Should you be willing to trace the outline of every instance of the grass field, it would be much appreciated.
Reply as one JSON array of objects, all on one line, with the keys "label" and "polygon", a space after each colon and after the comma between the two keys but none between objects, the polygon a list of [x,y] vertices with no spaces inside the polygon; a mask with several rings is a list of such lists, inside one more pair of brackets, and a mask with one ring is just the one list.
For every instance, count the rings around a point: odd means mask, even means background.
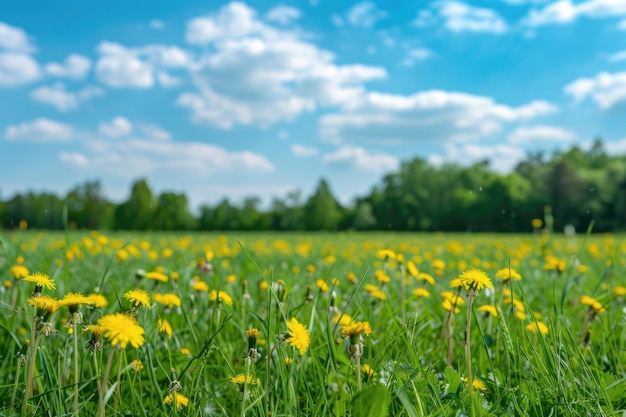
[{"label": "grass field", "polygon": [[129,234],[16,232],[3,234],[0,251],[0,365],[0,415],[60,416],[373,416],[623,416],[626,409],[626,342],[624,329],[626,290],[626,242],[622,236],[549,237],[545,235],[339,234]]}]

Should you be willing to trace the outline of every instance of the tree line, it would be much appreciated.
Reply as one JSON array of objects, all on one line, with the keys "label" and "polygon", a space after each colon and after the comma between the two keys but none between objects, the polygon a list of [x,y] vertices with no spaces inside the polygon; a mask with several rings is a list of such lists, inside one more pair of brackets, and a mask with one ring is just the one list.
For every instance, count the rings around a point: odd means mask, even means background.
[{"label": "tree line", "polygon": [[606,152],[601,140],[596,140],[588,151],[577,146],[548,156],[544,152],[530,153],[508,174],[501,174],[492,170],[487,160],[468,166],[451,163],[435,166],[420,158],[404,161],[397,172],[389,172],[366,195],[356,198],[351,206],[342,206],[334,196],[327,181],[322,178],[313,193],[305,199],[299,191],[290,192],[282,198],[274,198],[268,209],[262,209],[260,197],[247,197],[239,205],[226,198],[214,205],[202,205],[196,215],[192,214],[185,194],[172,192],[154,193],[145,179],[138,179],[132,186],[129,198],[118,205],[108,200],[99,181],[88,181],[75,187],[65,196],[44,192],[24,192],[0,202],[1,226],[6,229],[18,228],[20,224],[36,229],[61,230],[68,224],[71,228],[115,230],[275,230],[282,231],[317,230],[466,231],[521,232],[529,230],[532,219],[543,219],[547,209],[551,211],[554,230],[563,230],[565,225],[571,225],[578,231],[585,231],[593,220],[595,232],[626,230],[626,156],[612,156]]}]

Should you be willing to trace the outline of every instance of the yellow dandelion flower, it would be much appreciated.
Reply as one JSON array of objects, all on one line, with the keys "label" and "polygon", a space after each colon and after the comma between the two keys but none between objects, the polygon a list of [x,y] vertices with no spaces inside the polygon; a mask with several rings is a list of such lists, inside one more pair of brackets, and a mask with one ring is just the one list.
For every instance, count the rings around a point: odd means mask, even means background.
[{"label": "yellow dandelion flower", "polygon": [[[472,384],[473,388],[483,392],[485,393],[488,392],[488,389],[484,383],[484,382],[477,378],[473,378]],[[463,377],[463,381],[466,385],[468,383],[467,378]]]},{"label": "yellow dandelion flower", "polygon": [[35,283],[37,287],[45,288],[50,290],[55,289],[55,285],[54,281],[48,275],[44,273],[37,272],[26,276],[23,279],[23,281],[31,282]]},{"label": "yellow dandelion flower", "polygon": [[406,264],[407,270],[409,273],[411,275],[416,278],[417,278],[419,273],[418,269],[413,261],[408,261]]},{"label": "yellow dandelion flower", "polygon": [[232,274],[230,274],[229,276],[228,274],[227,280],[226,278],[227,283],[234,283],[236,280],[236,275]]},{"label": "yellow dandelion flower", "polygon": [[145,307],[149,309],[151,308],[151,302],[150,297],[146,291],[142,289],[134,289],[127,292],[123,295],[126,299],[130,301],[133,307]]},{"label": "yellow dandelion flower", "polygon": [[294,317],[287,322],[288,332],[288,336],[285,340],[292,346],[296,347],[301,355],[305,353],[310,343],[310,333],[308,329],[303,325]]},{"label": "yellow dandelion flower", "polygon": [[102,326],[103,330],[103,335],[110,340],[113,345],[120,346],[123,350],[130,343],[134,348],[138,348],[144,344],[144,338],[145,330],[134,319],[127,315],[118,313],[103,316],[103,317],[98,320],[98,324]]},{"label": "yellow dandelion flower", "polygon": [[466,290],[480,290],[484,288],[493,288],[493,284],[491,280],[488,275],[484,271],[477,269],[470,269],[470,270],[463,272],[459,277],[462,283]]},{"label": "yellow dandelion flower", "polygon": [[190,355],[191,352],[189,348],[184,347],[180,349],[180,353],[184,355]]},{"label": "yellow dandelion flower", "polygon": [[308,273],[314,273],[316,269],[314,265],[310,264],[306,267]]},{"label": "yellow dandelion flower", "polygon": [[33,297],[27,298],[27,302],[35,307],[39,310],[46,311],[49,313],[52,313],[56,311],[58,307],[58,300],[48,296],[44,295]]},{"label": "yellow dandelion flower", "polygon": [[412,293],[417,296],[426,298],[430,297],[430,292],[423,288],[415,288]]},{"label": "yellow dandelion flower", "polygon": [[84,331],[88,331],[90,332],[94,335],[100,336],[104,332],[104,328],[100,325],[96,324],[89,324],[83,328],[83,333]]},{"label": "yellow dandelion flower", "polygon": [[293,358],[288,357],[286,358],[285,358],[284,362],[287,368],[288,367],[293,363]]},{"label": "yellow dandelion flower", "polygon": [[536,229],[540,229],[543,225],[543,220],[539,218],[533,218],[531,222],[532,227]]},{"label": "yellow dandelion flower", "polygon": [[379,282],[382,284],[390,283],[391,279],[388,275],[384,273],[379,273],[381,274],[377,274],[376,278],[378,282]]},{"label": "yellow dandelion flower", "polygon": [[461,306],[465,304],[465,303],[464,299],[457,294],[450,291],[445,291],[440,294],[443,298],[448,300],[453,304],[457,306]]},{"label": "yellow dandelion flower", "polygon": [[230,379],[230,382],[238,385],[241,386],[245,384],[250,385],[259,385],[260,383],[260,378],[254,378],[254,376],[250,374],[247,375],[247,377],[242,373],[237,375]]},{"label": "yellow dandelion flower", "polygon": [[27,268],[22,265],[17,264],[19,265],[15,265],[10,268],[9,273],[16,279],[24,278],[24,277],[28,276],[29,272]]},{"label": "yellow dandelion flower", "polygon": [[196,291],[201,291],[205,292],[208,291],[209,288],[207,283],[203,281],[199,280],[195,280],[193,281],[192,282],[192,289]]},{"label": "yellow dandelion flower", "polygon": [[421,280],[426,281],[430,284],[433,285],[435,284],[435,281],[431,274],[425,273],[419,273],[416,278],[417,280]]},{"label": "yellow dandelion flower", "polygon": [[376,285],[372,284],[367,284],[364,286],[364,290],[371,293],[371,292],[378,291],[379,291],[379,289]]},{"label": "yellow dandelion flower", "polygon": [[626,295],[626,288],[622,286],[618,286],[612,289],[614,295],[615,294],[617,296],[621,296]]},{"label": "yellow dandelion flower", "polygon": [[264,291],[269,289],[269,284],[265,281],[261,281],[259,284],[259,289],[263,291]]},{"label": "yellow dandelion flower", "polygon": [[358,280],[357,279],[356,275],[352,272],[348,272],[347,274],[347,278],[350,282],[354,283]]},{"label": "yellow dandelion flower", "polygon": [[510,279],[517,280],[521,280],[521,276],[515,269],[511,268],[512,269],[506,268],[502,268],[496,272],[495,277],[501,279],[505,280],[505,281]]},{"label": "yellow dandelion flower", "polygon": [[351,316],[347,314],[338,314],[334,316],[333,320],[333,324],[338,324],[342,326],[346,325],[352,322],[353,320]]},{"label": "yellow dandelion flower", "polygon": [[161,294],[157,293],[153,295],[155,301],[160,304],[164,305],[168,307],[181,307],[181,299],[175,293],[171,293]]},{"label": "yellow dandelion flower", "polygon": [[445,269],[445,263],[443,260],[439,259],[434,259],[431,263],[431,265],[434,269],[438,270],[442,270]]},{"label": "yellow dandelion flower", "polygon": [[362,371],[364,375],[368,378],[370,378],[376,375],[375,371],[373,370],[369,364],[363,364],[361,368]]},{"label": "yellow dandelion flower", "polygon": [[386,293],[380,290],[375,290],[370,293],[373,298],[381,300],[386,300],[387,298],[387,297]]},{"label": "yellow dandelion flower", "polygon": [[90,300],[90,304],[94,305],[95,307],[100,308],[104,307],[108,305],[108,302],[106,298],[101,294],[96,294],[94,293],[87,296]]},{"label": "yellow dandelion flower", "polygon": [[134,372],[138,372],[145,367],[143,365],[141,361],[142,360],[136,359],[130,362],[132,363],[128,364],[136,371]]},{"label": "yellow dandelion flower", "polygon": [[167,282],[168,280],[168,276],[160,272],[148,272],[143,276],[146,278],[154,280],[161,282]]},{"label": "yellow dandelion flower", "polygon": [[180,410],[183,406],[187,407],[189,402],[189,398],[177,392],[171,392],[166,396],[164,400],[164,404],[174,404],[175,407]]},{"label": "yellow dandelion flower", "polygon": [[328,284],[323,280],[322,279],[319,279],[316,281],[316,285],[322,292],[327,293],[330,291]]},{"label": "yellow dandelion flower", "polygon": [[361,335],[362,334],[369,335],[373,332],[368,322],[353,322],[347,325],[342,326],[342,337],[349,337],[352,339]]},{"label": "yellow dandelion flower", "polygon": [[548,327],[542,322],[535,322],[528,324],[526,327],[526,329],[534,333],[538,332],[542,334],[547,334],[548,332]]},{"label": "yellow dandelion flower", "polygon": [[378,258],[386,260],[391,259],[396,259],[396,254],[394,251],[387,249],[383,249],[385,250],[380,250],[377,252],[377,256]]},{"label": "yellow dandelion flower", "polygon": [[172,328],[169,322],[165,319],[158,319],[158,325],[159,333],[163,333],[163,334],[167,335],[168,338],[172,336],[172,332],[173,332]]},{"label": "yellow dandelion flower", "polygon": [[484,305],[477,308],[477,311],[484,312],[491,315],[491,316],[496,317],[498,316],[496,307],[491,305]]},{"label": "yellow dandelion flower", "polygon": [[79,293],[67,293],[62,299],[58,301],[58,307],[74,307],[86,304],[88,305],[93,304],[93,300],[89,297],[83,295]]},{"label": "yellow dandelion flower", "polygon": [[12,281],[9,280],[5,280],[3,283],[4,287],[7,288],[13,287],[11,286],[13,285]]},{"label": "yellow dandelion flower", "polygon": [[222,302],[229,306],[233,304],[233,300],[232,297],[223,291],[219,291],[213,290],[209,293],[208,297],[210,301],[217,301]]}]

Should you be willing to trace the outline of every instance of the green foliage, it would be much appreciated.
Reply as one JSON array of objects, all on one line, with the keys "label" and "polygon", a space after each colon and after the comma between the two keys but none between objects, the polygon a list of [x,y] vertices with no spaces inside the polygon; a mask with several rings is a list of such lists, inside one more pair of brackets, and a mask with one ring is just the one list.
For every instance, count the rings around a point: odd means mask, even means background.
[{"label": "green foliage", "polygon": [[391,397],[387,388],[382,385],[373,385],[360,392],[353,398],[352,403],[353,408],[352,417],[384,417],[388,416],[389,412],[388,408],[391,401]]}]

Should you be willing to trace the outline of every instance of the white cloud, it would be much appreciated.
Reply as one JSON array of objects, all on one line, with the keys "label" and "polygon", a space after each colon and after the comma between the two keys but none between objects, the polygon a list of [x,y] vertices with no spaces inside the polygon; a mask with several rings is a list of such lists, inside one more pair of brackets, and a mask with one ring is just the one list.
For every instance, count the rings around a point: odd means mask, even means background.
[{"label": "white cloud", "polygon": [[490,145],[464,144],[447,144],[445,147],[445,155],[439,155],[436,154],[428,156],[428,160],[432,165],[439,166],[444,162],[453,162],[463,165],[467,165],[485,160],[489,160],[491,169],[501,173],[506,173],[511,172],[518,162],[524,159],[525,155],[525,151],[517,147],[508,144]]},{"label": "white cloud", "polygon": [[625,155],[626,153],[626,137],[619,140],[609,141],[604,142],[604,146],[608,153],[614,155]]},{"label": "white cloud", "polygon": [[158,45],[149,45],[139,48],[128,48],[120,44],[104,41],[98,45],[97,49],[100,56],[96,64],[96,76],[103,83],[109,86],[119,88],[151,88],[154,84],[156,79],[163,85],[167,87],[178,85],[179,80],[160,70],[164,68],[186,68],[192,65],[194,55],[175,46]]},{"label": "white cloud", "polygon": [[29,41],[27,33],[22,28],[15,27],[3,22],[0,22],[0,48],[12,51],[30,53],[35,51],[36,49]]},{"label": "white cloud", "polygon": [[504,19],[494,10],[486,8],[481,8],[472,6],[459,1],[445,1],[438,4],[438,15],[445,20],[444,26],[449,30],[456,33],[465,32],[480,32],[500,34],[507,30],[507,25]]},{"label": "white cloud", "polygon": [[287,25],[293,21],[298,19],[302,16],[302,12],[298,9],[290,6],[280,4],[274,7],[266,13],[265,18],[269,21],[278,23],[283,25]]},{"label": "white cloud", "polygon": [[0,52],[0,87],[4,86],[8,87],[17,86],[30,83],[39,79],[41,75],[41,71],[38,64],[30,55],[19,52]]},{"label": "white cloud", "polygon": [[77,152],[61,152],[59,155],[59,159],[63,162],[67,164],[83,168],[88,167],[89,163],[88,159],[83,153]]},{"label": "white cloud", "polygon": [[71,125],[66,124],[45,118],[38,118],[28,122],[24,122],[20,124],[7,126],[4,135],[7,140],[14,141],[41,142],[57,142],[68,141],[74,138],[76,133]]},{"label": "white cloud", "polygon": [[146,124],[142,123],[138,125],[138,129],[142,132],[144,136],[150,139],[161,141],[166,141],[171,139],[172,137],[171,133],[154,124]]},{"label": "white cloud", "polygon": [[499,131],[504,123],[511,123],[529,120],[556,112],[559,108],[545,101],[534,101],[518,107],[512,107],[497,103],[490,97],[478,96],[457,92],[430,90],[416,93],[410,96],[372,92],[365,94],[360,102],[337,113],[324,115],[320,120],[320,132],[323,139],[332,143],[349,142],[402,143],[417,141],[466,141],[480,138]]},{"label": "white cloud", "polygon": [[399,64],[406,67],[411,67],[418,61],[425,60],[432,57],[433,53],[430,49],[424,48],[417,48],[409,50],[405,58]]},{"label": "white cloud", "polygon": [[532,9],[522,21],[524,25],[536,27],[539,26],[559,24],[567,24],[576,21],[579,17],[594,18],[601,18],[626,15],[626,1],[622,0],[589,0],[574,4],[571,0],[561,0],[551,3],[540,9]]},{"label": "white cloud", "polygon": [[566,85],[564,91],[578,102],[585,100],[587,98],[591,98],[602,110],[609,110],[615,106],[626,101],[626,72],[612,73],[602,72],[591,78],[580,78]]},{"label": "white cloud", "polygon": [[302,39],[299,34],[270,26],[258,20],[255,11],[244,4],[234,2],[222,7],[217,14],[193,19],[188,23],[186,39],[190,42],[210,46],[194,68],[192,79],[197,91],[183,93],[177,99],[178,106],[190,108],[193,121],[227,129],[237,124],[266,126],[281,120],[291,120],[302,113],[313,111],[319,106],[347,106],[364,92],[363,82],[386,77],[386,72],[383,68],[360,65],[334,65],[334,55]]},{"label": "white cloud", "polygon": [[30,95],[33,100],[46,104],[51,105],[59,110],[64,112],[77,109],[81,102],[87,101],[95,97],[102,96],[105,91],[98,87],[89,86],[75,92],[66,91],[64,83],[56,83],[51,86],[42,86],[33,90]]},{"label": "white cloud", "polygon": [[315,156],[319,154],[319,149],[312,147],[302,145],[298,144],[292,144],[290,148],[292,154],[297,157],[308,157]]},{"label": "white cloud", "polygon": [[382,153],[371,152],[361,147],[355,146],[343,146],[335,151],[324,155],[322,159],[324,163],[331,165],[349,167],[371,172],[380,172],[389,171],[397,169],[399,165],[399,161],[396,157]]},{"label": "white cloud", "polygon": [[110,137],[114,137],[127,136],[131,134],[134,128],[132,123],[127,119],[121,116],[113,118],[110,122],[103,122],[99,124],[99,130],[100,134]]},{"label": "white cloud", "polygon": [[434,14],[432,10],[428,9],[423,9],[418,12],[418,16],[413,20],[411,24],[416,27],[425,27],[429,26],[433,24],[437,21],[437,17]]},{"label": "white cloud", "polygon": [[154,19],[149,22],[149,27],[152,29],[156,30],[160,30],[164,29],[165,25],[163,21],[156,19]]},{"label": "white cloud", "polygon": [[369,28],[375,25],[380,20],[388,16],[387,12],[379,9],[375,3],[371,1],[364,1],[356,4],[348,10],[346,17],[349,24],[356,27],[360,27]]},{"label": "white cloud", "polygon": [[621,61],[626,60],[626,50],[609,55],[608,60],[611,62],[617,62]]},{"label": "white cloud", "polygon": [[91,62],[87,57],[77,54],[71,54],[66,58],[64,63],[49,63],[45,65],[45,72],[49,75],[59,77],[65,77],[77,79],[81,79],[85,77],[91,68]]},{"label": "white cloud", "polygon": [[621,30],[626,30],[626,19],[622,19],[618,24],[618,29]]},{"label": "white cloud", "polygon": [[569,141],[575,138],[575,134],[572,132],[558,127],[538,125],[539,126],[525,127],[520,127],[516,129],[508,135],[507,139],[509,143],[518,145],[536,141]]},{"label": "white cloud", "polygon": [[92,173],[100,174],[105,173],[125,178],[133,178],[158,172],[166,172],[173,175],[183,174],[190,178],[204,178],[217,173],[240,172],[264,173],[271,172],[274,168],[273,164],[263,156],[249,151],[231,152],[217,145],[195,142],[180,142],[137,139],[132,139],[124,141],[107,141],[99,143],[97,151],[92,150],[78,155],[65,155],[61,160],[76,167],[88,169]]}]

